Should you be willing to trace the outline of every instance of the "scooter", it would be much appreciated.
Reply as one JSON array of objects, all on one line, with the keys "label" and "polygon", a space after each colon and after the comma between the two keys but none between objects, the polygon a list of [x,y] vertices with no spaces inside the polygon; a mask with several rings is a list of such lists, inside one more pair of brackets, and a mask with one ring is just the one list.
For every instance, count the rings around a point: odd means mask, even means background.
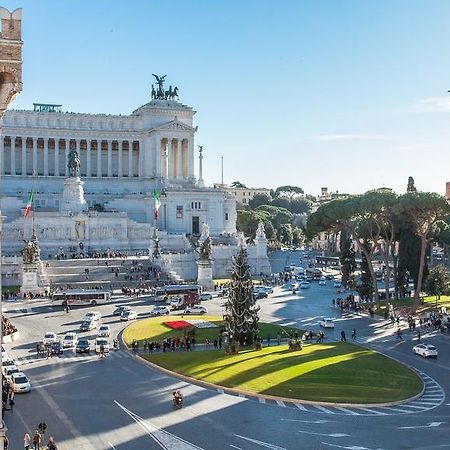
[{"label": "scooter", "polygon": [[173,396],[173,403],[175,407],[179,409],[182,408],[183,404],[183,397],[181,396]]},{"label": "scooter", "polygon": [[118,340],[114,340],[113,345],[114,350],[116,351],[120,350],[120,348]]}]

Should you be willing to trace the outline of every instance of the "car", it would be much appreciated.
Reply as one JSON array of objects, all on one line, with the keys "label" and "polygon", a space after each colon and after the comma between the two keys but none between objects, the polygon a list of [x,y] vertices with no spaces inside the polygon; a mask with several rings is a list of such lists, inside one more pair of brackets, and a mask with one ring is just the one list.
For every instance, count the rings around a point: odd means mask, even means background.
[{"label": "car", "polygon": [[319,325],[324,328],[334,328],[334,323],[333,319],[329,318],[323,318],[319,321]]},{"label": "car", "polygon": [[326,277],[326,279],[330,280],[334,280],[334,276],[331,274],[327,274]]},{"label": "car", "polygon": [[333,285],[334,288],[341,288],[341,282],[339,281],[335,281]]},{"label": "car", "polygon": [[202,292],[204,293],[200,294],[199,299],[202,301],[208,300],[212,300],[213,296],[211,292]]},{"label": "car", "polygon": [[127,305],[118,305],[114,311],[113,310],[113,315],[115,316],[119,316],[121,315],[123,311],[130,310],[131,310],[131,306]]},{"label": "car", "polygon": [[79,339],[76,345],[76,353],[90,353],[90,344],[88,340],[86,339]]},{"label": "car", "polygon": [[97,321],[101,320],[101,313],[97,311],[90,311],[86,313],[83,319],[85,321]]},{"label": "car", "polygon": [[2,361],[2,370],[4,374],[5,369],[8,367],[16,366],[16,364],[13,360],[9,359],[6,359]]},{"label": "car", "polygon": [[8,356],[6,351],[3,346],[1,347],[2,353],[2,360],[3,358]]},{"label": "car", "polygon": [[437,358],[438,354],[438,350],[437,349],[434,345],[421,343],[413,347],[413,352],[418,355],[425,357],[432,357]]},{"label": "car", "polygon": [[259,300],[259,299],[268,298],[268,294],[265,292],[261,291],[257,292],[259,291],[253,293],[253,295],[254,299]]},{"label": "car", "polygon": [[9,381],[14,373],[16,373],[20,372],[19,368],[17,366],[13,365],[14,366],[8,366],[3,368],[3,373],[5,378]]},{"label": "car", "polygon": [[95,351],[96,353],[100,353],[101,352],[101,348],[103,345],[103,351],[106,353],[110,352],[109,351],[109,343],[107,339],[98,337],[95,342]]},{"label": "car", "polygon": [[325,286],[326,285],[326,281],[324,280],[319,280],[319,285],[321,286]]},{"label": "car", "polygon": [[97,322],[95,321],[82,321],[80,325],[79,330],[80,332],[89,331],[94,329],[97,328]]},{"label": "car", "polygon": [[63,348],[64,348],[61,342],[60,341],[56,341],[51,344],[50,349],[51,355],[58,355],[63,354]]},{"label": "car", "polygon": [[15,393],[20,393],[29,392],[31,388],[30,382],[26,376],[23,372],[16,372],[11,375],[11,381],[12,387]]},{"label": "car", "polygon": [[101,337],[109,337],[111,332],[110,327],[109,325],[105,324],[104,324],[100,326],[98,330],[98,336]]},{"label": "car", "polygon": [[46,332],[44,335],[43,340],[43,344],[46,346],[50,346],[51,344],[52,343],[58,340],[57,335],[53,332]]},{"label": "car", "polygon": [[136,312],[133,310],[125,310],[127,311],[123,311],[120,317],[120,320],[125,321],[127,321],[132,320],[137,318],[137,312]]},{"label": "car", "polygon": [[201,305],[194,305],[187,307],[183,312],[183,314],[189,315],[190,314],[196,314],[200,315],[207,314],[208,312],[207,308],[205,306]]},{"label": "car", "polygon": [[300,288],[302,289],[306,289],[310,288],[310,283],[306,281],[307,282],[301,282],[300,284]]},{"label": "car", "polygon": [[156,305],[158,306],[154,306],[153,310],[150,313],[150,315],[154,316],[161,315],[166,315],[170,314],[170,309],[168,306],[162,305]]},{"label": "car", "polygon": [[76,346],[77,340],[77,334],[73,332],[70,332],[66,333],[63,339],[62,344],[64,348],[72,348]]}]

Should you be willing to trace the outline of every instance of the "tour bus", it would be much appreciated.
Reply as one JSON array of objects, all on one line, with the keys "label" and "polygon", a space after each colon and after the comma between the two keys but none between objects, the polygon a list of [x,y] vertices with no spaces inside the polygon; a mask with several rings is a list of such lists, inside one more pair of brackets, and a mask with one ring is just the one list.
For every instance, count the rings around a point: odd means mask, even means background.
[{"label": "tour bus", "polygon": [[63,306],[70,305],[68,306],[75,305],[88,305],[97,306],[95,305],[110,303],[111,301],[111,295],[110,291],[99,289],[85,289],[87,290],[79,289],[66,289],[66,290],[53,293],[52,298],[52,303],[59,303]]},{"label": "tour bus", "polygon": [[316,256],[316,263],[322,265],[334,267],[339,267],[340,265],[340,259],[339,257],[321,256]]},{"label": "tour bus", "polygon": [[169,285],[158,287],[156,291],[155,297],[154,301],[169,302],[173,297],[183,298],[187,295],[190,299],[198,299],[198,298],[202,291],[202,287],[200,285],[187,284],[183,285]]}]

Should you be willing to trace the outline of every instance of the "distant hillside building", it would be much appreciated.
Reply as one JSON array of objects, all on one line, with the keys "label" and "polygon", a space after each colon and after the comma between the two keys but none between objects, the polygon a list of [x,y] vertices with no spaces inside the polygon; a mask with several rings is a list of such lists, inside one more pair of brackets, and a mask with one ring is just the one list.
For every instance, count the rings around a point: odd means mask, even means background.
[{"label": "distant hillside building", "polygon": [[270,189],[266,188],[240,188],[224,186],[220,184],[213,185],[218,188],[220,187],[224,189],[229,193],[234,194],[236,201],[236,208],[242,207],[240,208],[247,206],[250,200],[256,195],[265,195],[270,197]]}]

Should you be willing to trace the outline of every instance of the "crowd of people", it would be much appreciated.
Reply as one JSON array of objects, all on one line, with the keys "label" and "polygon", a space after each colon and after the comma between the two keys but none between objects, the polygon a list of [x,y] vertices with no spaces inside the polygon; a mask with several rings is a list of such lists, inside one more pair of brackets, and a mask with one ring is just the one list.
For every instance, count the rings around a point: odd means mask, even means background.
[{"label": "crowd of people", "polygon": [[3,336],[10,335],[16,332],[18,330],[17,329],[7,317],[3,315],[2,318],[2,322]]}]

